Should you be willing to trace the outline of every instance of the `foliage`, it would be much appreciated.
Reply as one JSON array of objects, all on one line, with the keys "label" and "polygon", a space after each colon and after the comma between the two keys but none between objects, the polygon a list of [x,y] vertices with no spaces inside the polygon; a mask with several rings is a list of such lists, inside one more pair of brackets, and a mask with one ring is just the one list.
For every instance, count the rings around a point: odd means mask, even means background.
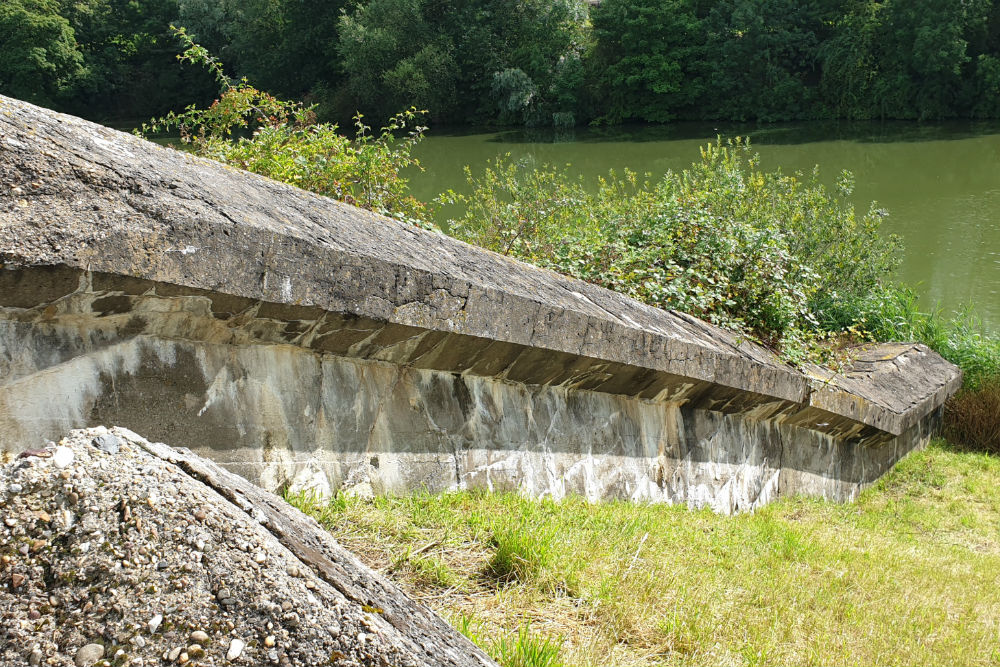
[{"label": "foliage", "polygon": [[592,13],[595,52],[590,64],[595,95],[609,95],[611,104],[604,105],[605,119],[614,122],[632,118],[655,122],[666,122],[681,112],[690,111],[704,93],[706,87],[704,62],[707,56],[704,18],[697,13],[698,0],[605,0]]},{"label": "foliage", "polygon": [[361,108],[372,113],[386,115],[392,110],[411,104],[434,110],[436,114],[447,114],[456,103],[456,85],[457,69],[450,40],[426,17],[423,0],[373,0],[359,6],[341,19],[339,49],[348,77],[347,87],[350,98]]},{"label": "foliage", "polygon": [[591,64],[593,84],[604,98],[604,119],[668,120],[673,117],[775,120],[830,117],[867,118],[940,118],[958,115],[994,116],[998,110],[996,59],[1000,50],[1000,14],[991,0],[974,0],[957,4],[933,0],[807,0],[732,0],[652,2],[648,0],[608,0],[593,11],[595,47]]},{"label": "foliage", "polygon": [[1000,113],[1000,3],[995,0],[679,0],[606,0],[591,7],[586,0],[330,0],[6,0],[0,9],[0,31],[5,47],[0,63],[0,87],[17,95],[93,117],[135,118],[208,101],[215,90],[199,68],[175,68],[169,23],[184,24],[213,52],[221,55],[236,73],[273,95],[312,102],[322,119],[347,120],[359,109],[379,121],[408,106],[428,109],[435,121],[567,126],[582,122],[665,121],[681,118],[773,121],[804,118],[896,118],[997,117]]},{"label": "foliage", "polygon": [[241,75],[273,94],[299,99],[305,96],[321,97],[341,82],[342,74],[336,51],[339,19],[343,10],[354,3],[346,0],[326,0],[322,2],[304,2],[300,0],[179,0],[177,23],[184,25],[213,52],[218,53]]},{"label": "foliage", "polygon": [[[557,502],[475,491],[371,499],[337,498],[332,534],[370,566],[383,571],[407,548],[441,559],[457,579],[453,587],[428,589],[417,572],[397,570],[395,580],[410,594],[425,601],[486,648],[500,636],[513,640],[530,619],[531,637],[559,637],[559,661],[565,665],[820,664],[995,664],[1000,655],[995,639],[1000,610],[995,581],[1000,562],[1000,458],[954,450],[939,442],[909,456],[854,502],[843,504],[788,497],[752,513],[729,517],[679,506],[617,502],[591,503],[573,496]],[[493,553],[492,534],[483,527],[506,516],[524,517],[529,529],[555,534],[549,558],[536,577],[504,583],[482,575],[482,563]]]},{"label": "foliage", "polygon": [[829,0],[717,0],[706,18],[707,42],[711,75],[705,94],[700,101],[703,116],[743,120],[751,118],[767,121],[785,120],[816,115],[815,85],[819,78],[817,55],[818,47],[828,35],[835,13]]},{"label": "foliage", "polygon": [[861,1],[837,19],[834,34],[820,46],[818,52],[823,72],[820,88],[827,105],[834,115],[850,118],[870,118],[877,115],[879,105],[875,102],[873,89],[879,79],[880,44],[883,20],[882,3]]},{"label": "foliage", "polygon": [[178,11],[177,0],[59,0],[60,14],[68,20],[74,31],[87,72],[72,93],[59,101],[70,110],[90,116],[126,118],[145,117],[171,109],[178,103],[203,102],[213,91],[211,79],[200,69],[177,67],[175,56],[175,42],[168,28]]},{"label": "foliage", "polygon": [[234,81],[225,74],[222,64],[203,47],[193,42],[184,29],[174,30],[187,47],[180,59],[206,66],[222,86],[222,96],[206,108],[191,107],[179,114],[172,113],[143,126],[144,133],[178,128],[183,142],[189,144],[197,154],[408,222],[431,228],[424,204],[408,194],[408,181],[401,176],[402,169],[420,164],[409,154],[426,129],[418,124],[421,113],[413,109],[399,113],[375,136],[359,114],[355,119],[356,134],[353,140],[339,134],[337,125],[316,122],[312,108],[299,103],[281,100],[250,85],[246,80]]},{"label": "foliage", "polygon": [[848,5],[848,10],[839,17],[834,35],[819,50],[823,66],[822,88],[836,115],[858,118],[941,118],[969,112],[972,106],[983,108],[982,103],[993,105],[995,96],[970,101],[974,88],[984,93],[983,84],[990,86],[992,55],[976,52],[981,48],[990,48],[986,43],[970,44],[970,40],[985,31],[992,3],[979,0],[957,4],[928,0],[905,2],[879,2],[872,0],[859,0]]},{"label": "foliage", "polygon": [[513,3],[502,0],[475,0],[469,3],[452,0],[372,0],[359,4],[342,17],[339,28],[339,53],[347,78],[344,103],[381,115],[411,103],[429,109],[436,120],[465,121],[494,117],[504,122],[551,125],[553,114],[571,114],[576,111],[577,89],[582,83],[582,61],[586,12],[582,0],[529,0]]},{"label": "foliage", "polygon": [[670,173],[654,184],[630,172],[601,179],[595,191],[552,166],[534,169],[499,159],[478,176],[466,171],[471,190],[469,195],[445,194],[441,201],[465,205],[464,215],[448,223],[452,233],[473,243],[607,287],[658,307],[684,311],[781,347],[789,358],[798,358],[809,343],[818,341],[823,330],[842,331],[850,326],[823,327],[833,321],[825,313],[886,289],[884,282],[896,263],[897,239],[881,237],[878,230],[883,213],[875,208],[859,217],[845,200],[853,185],[848,174],[842,175],[836,194],[820,185],[817,172],[804,176],[761,171],[747,141],[738,141],[706,145],[698,162],[682,173]]},{"label": "foliage", "polygon": [[73,30],[68,21],[60,14],[57,0],[5,0],[0,6],[0,72],[0,93],[41,104],[50,104],[76,87],[85,73],[82,56]]}]

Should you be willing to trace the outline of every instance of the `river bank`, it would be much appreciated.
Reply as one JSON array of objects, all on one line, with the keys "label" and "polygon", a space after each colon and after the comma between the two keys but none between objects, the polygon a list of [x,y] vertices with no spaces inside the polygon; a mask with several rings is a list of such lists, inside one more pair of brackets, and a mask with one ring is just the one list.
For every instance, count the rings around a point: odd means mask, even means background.
[{"label": "river bank", "polygon": [[[1000,331],[1000,173],[994,168],[1000,153],[1000,124],[993,122],[924,124],[898,122],[890,123],[805,123],[771,126],[693,123],[555,132],[514,130],[478,132],[432,128],[414,151],[426,171],[409,171],[412,193],[427,202],[449,188],[461,192],[466,187],[463,169],[468,165],[477,174],[488,161],[506,153],[537,164],[570,165],[569,171],[593,182],[611,169],[653,173],[655,178],[668,170],[683,170],[698,158],[700,148],[720,135],[724,137],[749,136],[764,168],[809,174],[819,164],[821,181],[832,186],[844,168],[854,173],[856,186],[850,200],[861,215],[873,200],[890,214],[883,222],[883,230],[903,237],[903,260],[896,278],[917,290],[923,308],[956,312],[971,302],[989,330]],[[437,219],[456,213],[453,209],[438,206]]]}]

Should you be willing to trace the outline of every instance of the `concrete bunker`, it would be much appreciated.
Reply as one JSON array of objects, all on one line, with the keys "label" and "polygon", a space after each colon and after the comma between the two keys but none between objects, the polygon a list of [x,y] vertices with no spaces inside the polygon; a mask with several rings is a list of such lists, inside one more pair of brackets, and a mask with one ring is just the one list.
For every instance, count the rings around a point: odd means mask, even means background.
[{"label": "concrete bunker", "polygon": [[864,349],[848,372],[790,368],[766,350],[688,315],[651,308],[620,295],[256,176],[192,157],[74,118],[0,96],[0,450],[7,451],[81,427],[112,423],[194,451],[270,489],[288,486],[392,492],[480,487],[558,498],[572,492],[596,499],[681,502],[728,512],[750,509],[787,493],[848,500],[929,438],[939,420],[942,403],[962,382],[959,370],[920,344],[886,344]]}]

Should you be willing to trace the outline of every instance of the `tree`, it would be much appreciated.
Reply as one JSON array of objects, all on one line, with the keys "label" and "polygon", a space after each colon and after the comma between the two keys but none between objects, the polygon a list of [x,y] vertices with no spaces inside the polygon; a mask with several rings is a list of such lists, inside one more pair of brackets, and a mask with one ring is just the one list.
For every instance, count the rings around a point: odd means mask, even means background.
[{"label": "tree", "polygon": [[0,6],[0,66],[0,91],[8,95],[43,105],[52,105],[71,92],[85,73],[83,58],[69,22],[59,14],[59,4],[54,0],[5,0]]},{"label": "tree", "polygon": [[976,49],[989,48],[988,26],[993,9],[990,0],[973,0],[958,3],[953,0],[859,0],[848,5],[836,24],[833,36],[821,49],[823,73],[823,93],[836,115],[857,118],[905,118],[924,119],[948,117],[966,113],[974,107],[979,109],[984,95],[987,101],[995,98],[994,66],[990,56],[979,58]]},{"label": "tree", "polygon": [[204,99],[213,92],[211,78],[196,68],[177,67],[177,44],[168,27],[178,19],[178,0],[60,0],[60,13],[72,26],[87,69],[73,98],[66,101],[65,106],[71,111],[95,118],[138,119]]},{"label": "tree", "polygon": [[429,110],[436,118],[447,117],[456,105],[456,69],[452,54],[454,47],[449,35],[440,33],[424,14],[424,0],[372,0],[341,17],[339,49],[345,70],[348,74],[347,89],[351,99],[364,111],[384,117],[401,108],[412,105]]},{"label": "tree", "polygon": [[697,0],[606,0],[593,12],[592,21],[596,47],[592,61],[593,83],[600,90],[594,96],[605,95],[611,102],[606,108],[606,118],[614,122],[629,119],[664,122],[694,107],[701,99],[705,91],[704,66],[707,39],[703,17],[699,16]]},{"label": "tree", "polygon": [[774,121],[816,116],[816,90],[820,77],[820,65],[817,58],[819,47],[826,39],[839,10],[840,0],[718,0],[705,20],[708,34],[707,51],[710,59],[703,113],[707,117]]},{"label": "tree", "polygon": [[586,11],[581,0],[471,0],[375,0],[356,6],[341,19],[339,51],[347,78],[348,101],[365,111],[383,116],[402,106],[413,105],[427,109],[437,121],[473,121],[500,118],[503,122],[552,123],[555,114],[564,119],[575,111],[576,90],[582,80],[582,58]]}]

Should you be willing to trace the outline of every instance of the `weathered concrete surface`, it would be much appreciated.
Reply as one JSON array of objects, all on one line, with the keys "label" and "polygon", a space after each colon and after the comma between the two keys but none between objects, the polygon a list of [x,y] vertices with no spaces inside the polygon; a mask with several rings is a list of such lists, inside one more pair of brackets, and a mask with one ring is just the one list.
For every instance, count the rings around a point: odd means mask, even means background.
[{"label": "weathered concrete surface", "polygon": [[[560,496],[566,493],[705,504],[727,511],[752,507],[787,492],[848,499],[908,451],[926,442],[944,400],[961,383],[959,371],[920,345],[884,346],[864,352],[854,370],[842,376],[815,367],[806,374],[783,364],[767,351],[687,315],[654,309],[614,293],[292,188],[16,101],[0,100],[0,445],[53,436],[73,426],[112,422],[199,451],[270,487],[288,483],[334,488],[347,484],[390,491],[484,486]],[[237,439],[241,447],[212,448]]]},{"label": "weathered concrete surface", "polygon": [[[409,599],[401,590],[346,551],[322,526],[279,498],[189,452],[149,442],[127,429],[98,427],[70,433],[56,445],[33,449],[0,470],[0,615],[0,664],[70,667],[77,665],[287,665],[297,667],[497,667],[495,662],[431,610]],[[84,644],[101,649],[87,661],[78,656]]]}]

